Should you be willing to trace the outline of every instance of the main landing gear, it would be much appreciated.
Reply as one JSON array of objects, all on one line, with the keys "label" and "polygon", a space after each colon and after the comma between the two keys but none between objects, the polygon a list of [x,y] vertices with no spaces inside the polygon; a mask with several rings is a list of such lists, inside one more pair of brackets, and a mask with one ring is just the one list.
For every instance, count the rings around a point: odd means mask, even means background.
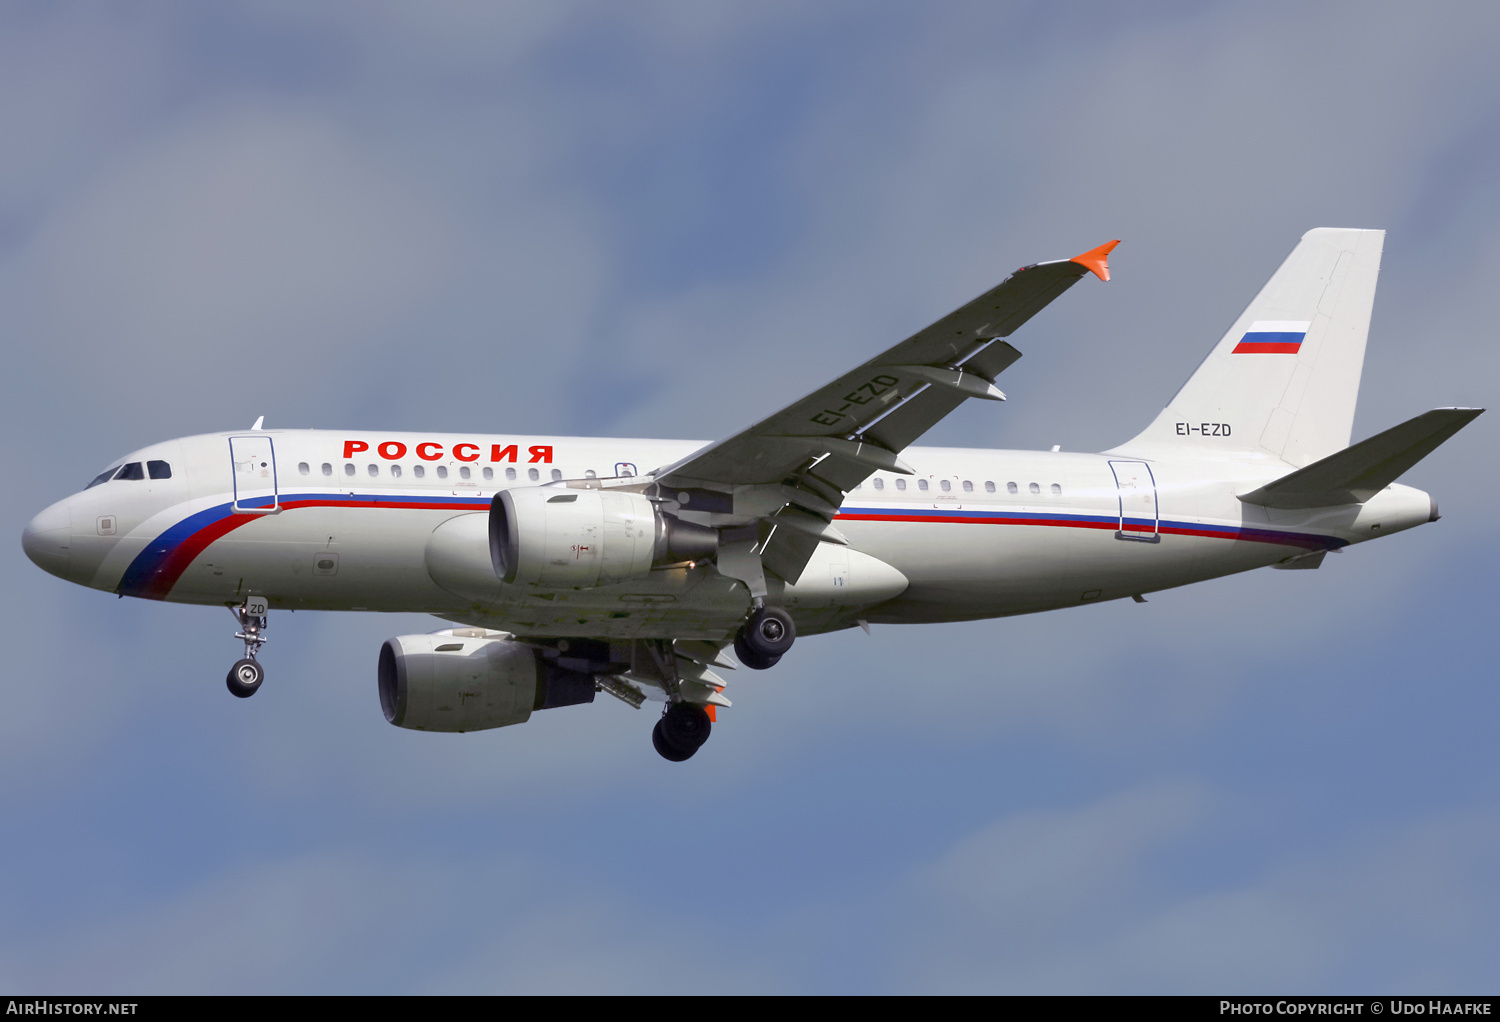
[{"label": "main landing gear", "polygon": [[674,763],[688,760],[708,739],[712,726],[708,713],[702,706],[682,701],[669,703],[663,715],[653,729],[652,740],[656,751],[664,758]]},{"label": "main landing gear", "polygon": [[[667,706],[652,732],[652,741],[657,752],[668,761],[679,762],[690,759],[708,739],[712,729],[712,721],[706,707],[683,700],[676,672],[676,656],[668,644],[648,646],[654,656],[668,699]],[[773,667],[794,643],[796,634],[793,619],[786,611],[757,602],[751,614],[736,636],[734,646],[738,658],[746,667],[761,670]]]},{"label": "main landing gear", "polygon": [[795,639],[795,627],[792,617],[784,610],[762,604],[754,609],[746,623],[735,636],[734,647],[737,657],[748,668],[762,670],[773,667],[791,647]]},{"label": "main landing gear", "polygon": [[662,757],[673,762],[682,762],[692,757],[711,735],[712,723],[708,710],[703,706],[684,699],[678,669],[678,656],[670,640],[648,640],[643,644],[654,662],[655,672],[667,697],[667,705],[652,732],[653,746]]},{"label": "main landing gear", "polygon": [[238,698],[247,698],[256,692],[264,679],[264,670],[257,660],[258,651],[268,640],[264,633],[268,626],[268,605],[266,599],[252,597],[242,606],[229,608],[236,618],[240,628],[234,637],[245,642],[245,657],[235,662],[225,679],[229,692]]}]

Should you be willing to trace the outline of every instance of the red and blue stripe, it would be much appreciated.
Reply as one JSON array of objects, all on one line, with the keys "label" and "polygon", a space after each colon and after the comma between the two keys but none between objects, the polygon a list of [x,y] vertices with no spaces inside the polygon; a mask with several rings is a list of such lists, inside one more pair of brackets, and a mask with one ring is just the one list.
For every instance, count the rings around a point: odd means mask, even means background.
[{"label": "red and blue stripe", "polygon": [[[146,545],[126,569],[116,590],[119,594],[163,601],[189,566],[214,541],[262,516],[234,512],[232,503],[224,503],[193,514],[167,529]],[[309,493],[283,495],[278,504],[283,511],[314,507],[361,508],[397,508],[429,510],[470,511],[488,509],[490,498],[387,495]],[[242,505],[250,507],[271,507],[273,502],[268,498]]]},{"label": "red and blue stripe", "polygon": [[836,520],[855,521],[1030,526],[1091,529],[1109,531],[1126,531],[1146,534],[1177,535],[1288,545],[1310,550],[1336,549],[1348,545],[1346,540],[1326,535],[1250,527],[1128,517],[1122,522],[1118,515],[1065,514],[1045,512],[986,511],[966,509],[856,508],[846,508],[839,512]]},{"label": "red and blue stripe", "polygon": [[[234,512],[232,503],[222,503],[187,516],[155,537],[131,562],[116,589],[119,594],[164,601],[189,566],[213,542],[262,516]],[[846,507],[836,517],[845,522],[873,522],[1021,526],[1119,531],[1122,523],[1118,516],[967,509]],[[1338,549],[1348,542],[1332,536],[1270,529],[1178,521],[1127,518],[1124,523],[1125,531],[1211,538],[1286,545],[1308,550]],[[285,511],[316,507],[465,511],[487,510],[491,498],[418,495],[303,493],[283,495],[278,505]],[[271,507],[270,497],[251,506]]]}]

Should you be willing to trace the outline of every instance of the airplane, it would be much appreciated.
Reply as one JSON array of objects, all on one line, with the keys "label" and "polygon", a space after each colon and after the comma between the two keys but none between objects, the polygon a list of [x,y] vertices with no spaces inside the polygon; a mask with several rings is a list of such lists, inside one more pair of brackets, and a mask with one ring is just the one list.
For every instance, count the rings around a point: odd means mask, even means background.
[{"label": "airplane", "polygon": [[383,714],[396,727],[462,733],[523,723],[536,711],[590,703],[602,691],[638,709],[650,699],[663,705],[651,735],[658,754],[677,763],[694,756],[729,702],[722,670],[772,668],[802,636],[873,625],[986,619],[1124,599],[1255,568],[1318,569],[1329,552],[1439,519],[1436,500],[1395,480],[1484,410],[1435,408],[1351,446],[1349,441],[1385,232],[1322,228],[1307,233],[1161,413],[1136,437],[1100,454],[916,447],[913,442],[969,398],[1004,401],[995,379],[1022,355],[1006,338],[1086,274],[1107,282],[1114,240],[1072,259],[1027,265],[969,303],[773,415],[715,443],[670,440],[268,429],[261,418],[249,429],[169,440],[129,453],[26,525],[22,548],[40,568],[71,582],[133,598],[229,607],[245,649],[225,680],[235,697],[254,695],[265,677],[259,659],[272,609],[425,612],[453,626],[384,642],[375,678]]}]

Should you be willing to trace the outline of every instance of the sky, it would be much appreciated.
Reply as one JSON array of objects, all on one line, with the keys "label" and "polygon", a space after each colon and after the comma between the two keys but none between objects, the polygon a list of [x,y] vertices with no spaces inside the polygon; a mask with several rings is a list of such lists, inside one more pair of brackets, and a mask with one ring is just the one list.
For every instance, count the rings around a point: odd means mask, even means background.
[{"label": "sky", "polygon": [[42,574],[19,549],[24,523],[131,449],[166,438],[250,425],[715,438],[739,429],[957,307],[1023,264],[1070,256],[1119,237],[1108,285],[1088,278],[1018,332],[1005,405],[973,401],[928,434],[932,444],[1097,451],[1125,441],[1152,419],[1306,230],[1320,225],[1388,230],[1354,433],[1359,440],[1435,406],[1491,405],[1500,368],[1491,308],[1500,244],[1500,8],[1481,3],[632,2],[34,3],[0,5],[0,412],[9,442],[0,547],[0,992],[29,993],[1487,993],[1500,986],[1500,760],[1494,742],[1497,547],[1482,515],[1496,500],[1497,417],[1486,414],[1402,478],[1439,499],[1442,521],[1329,557],[1318,571],[1258,571],[1127,601],[1013,619],[807,637],[775,670],[734,678],[711,742],[686,765],[653,752],[648,717],[612,700],[538,714],[525,726],[459,736],[406,732],[383,721],[374,677],[381,641],[439,626],[423,615],[276,614],[257,697],[232,699],[221,679],[241,650],[223,610],[119,599]]}]

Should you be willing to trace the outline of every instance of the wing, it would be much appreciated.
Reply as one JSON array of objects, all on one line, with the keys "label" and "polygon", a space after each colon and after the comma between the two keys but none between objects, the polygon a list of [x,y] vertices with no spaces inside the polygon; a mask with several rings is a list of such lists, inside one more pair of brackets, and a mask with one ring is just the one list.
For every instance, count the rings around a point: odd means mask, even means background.
[{"label": "wing", "polygon": [[[652,473],[660,496],[680,505],[680,511],[709,514],[720,528],[763,521],[751,544],[767,567],[793,583],[819,541],[843,541],[830,524],[845,494],[877,470],[912,474],[896,455],[970,397],[1004,400],[993,381],[1022,354],[1003,340],[1088,272],[1108,281],[1107,256],[1119,242],[1113,240],[1073,259],[1025,266],[981,296],[807,396],[746,429]],[[737,578],[732,555],[720,558],[720,569]]]}]

